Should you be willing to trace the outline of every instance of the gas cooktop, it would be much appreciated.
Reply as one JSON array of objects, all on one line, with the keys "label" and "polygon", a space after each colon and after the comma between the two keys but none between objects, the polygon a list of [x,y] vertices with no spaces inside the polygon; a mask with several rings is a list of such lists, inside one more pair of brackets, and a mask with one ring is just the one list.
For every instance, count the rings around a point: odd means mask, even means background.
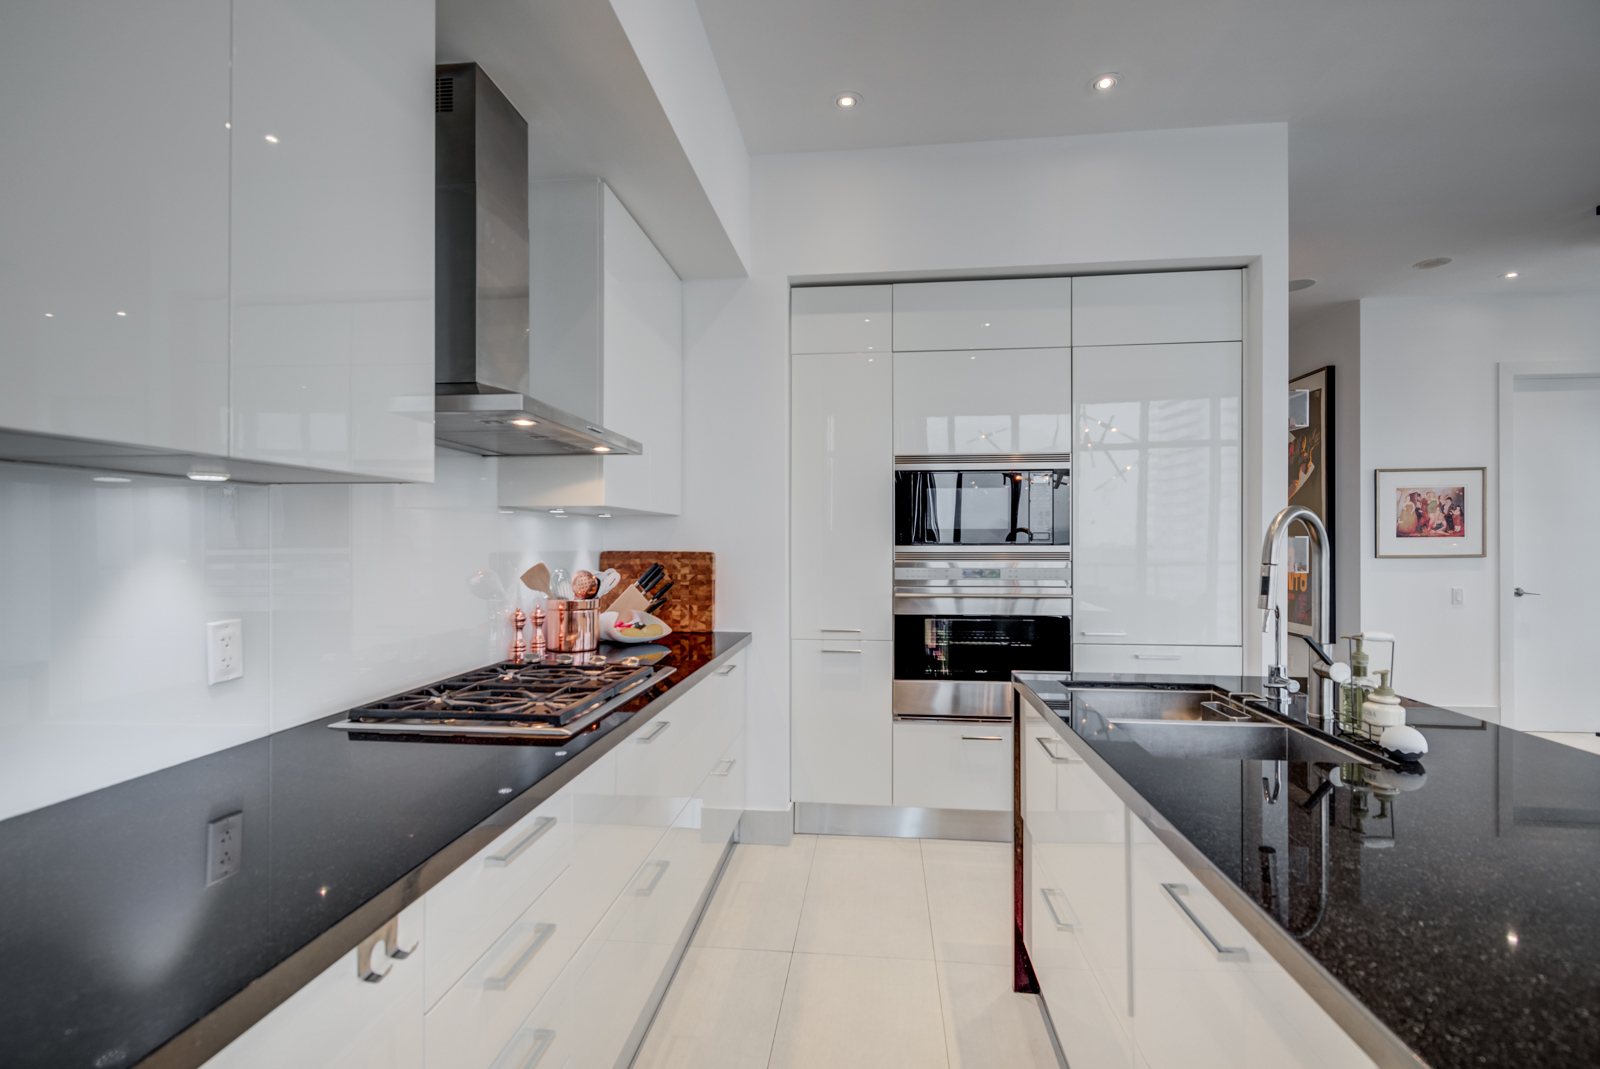
[{"label": "gas cooktop", "polygon": [[546,655],[543,660],[530,663],[505,662],[478,669],[349,710],[346,719],[330,725],[355,737],[416,735],[563,741],[588,728],[618,706],[640,694],[647,684],[660,683],[676,670],[645,665],[638,656],[611,661],[603,655]]}]

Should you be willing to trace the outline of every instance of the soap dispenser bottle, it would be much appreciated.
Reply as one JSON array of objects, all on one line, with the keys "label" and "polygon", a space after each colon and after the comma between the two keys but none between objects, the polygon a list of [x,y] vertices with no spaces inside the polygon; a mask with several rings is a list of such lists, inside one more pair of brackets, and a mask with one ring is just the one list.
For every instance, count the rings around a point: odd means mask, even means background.
[{"label": "soap dispenser bottle", "polygon": [[1386,727],[1405,725],[1405,714],[1398,695],[1389,685],[1390,670],[1379,670],[1380,685],[1366,699],[1362,706],[1362,721],[1369,735],[1375,739],[1381,735]]},{"label": "soap dispenser bottle", "polygon": [[1362,727],[1362,708],[1366,696],[1373,688],[1369,674],[1370,657],[1363,648],[1363,635],[1359,634],[1342,636],[1353,644],[1350,656],[1352,679],[1341,688],[1340,728],[1347,733],[1359,732]]}]

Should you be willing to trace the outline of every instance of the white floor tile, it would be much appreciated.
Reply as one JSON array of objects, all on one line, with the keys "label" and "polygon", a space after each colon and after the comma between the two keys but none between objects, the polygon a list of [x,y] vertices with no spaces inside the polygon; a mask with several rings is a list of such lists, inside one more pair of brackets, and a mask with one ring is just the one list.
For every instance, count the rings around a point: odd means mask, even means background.
[{"label": "white floor tile", "polygon": [[797,953],[793,957],[772,1052],[771,1069],[948,1069],[937,974],[933,961]]},{"label": "white floor tile", "polygon": [[698,946],[759,950],[792,951],[818,836],[797,834],[788,846],[745,844],[737,845],[693,941]]},{"label": "white floor tile", "polygon": [[821,836],[817,843],[794,947],[796,953],[835,954],[931,960],[933,953],[921,851],[917,840],[835,836]]},{"label": "white floor tile", "polygon": [[634,1063],[635,1069],[767,1069],[791,960],[790,953],[707,947],[689,947]]},{"label": "white floor tile", "polygon": [[1013,952],[1012,851],[1009,843],[921,840],[935,957],[940,960],[1010,967]]},{"label": "white floor tile", "polygon": [[1012,969],[1007,966],[940,961],[938,967],[950,1069],[986,1069],[1003,1066],[1007,1069],[1057,1069],[1058,1064],[1035,997],[1012,992]]}]

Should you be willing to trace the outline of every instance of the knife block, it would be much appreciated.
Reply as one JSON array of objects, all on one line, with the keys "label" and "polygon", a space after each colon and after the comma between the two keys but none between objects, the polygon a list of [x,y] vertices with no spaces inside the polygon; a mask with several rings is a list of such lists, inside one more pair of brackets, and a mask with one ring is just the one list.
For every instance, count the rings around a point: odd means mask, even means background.
[{"label": "knife block", "polygon": [[601,599],[600,608],[602,613],[654,563],[660,563],[665,573],[662,582],[674,583],[666,601],[655,615],[676,632],[709,632],[715,630],[715,576],[714,553],[683,551],[603,551],[600,558],[600,569],[616,568],[622,579],[613,590]]}]

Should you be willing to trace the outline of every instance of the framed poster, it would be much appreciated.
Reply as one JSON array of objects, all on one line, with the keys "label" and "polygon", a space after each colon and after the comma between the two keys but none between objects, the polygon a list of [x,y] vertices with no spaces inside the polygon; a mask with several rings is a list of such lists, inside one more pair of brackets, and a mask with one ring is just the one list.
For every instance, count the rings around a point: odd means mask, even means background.
[{"label": "framed poster", "polygon": [[1412,558],[1485,557],[1485,467],[1448,469],[1379,469],[1375,471],[1375,556]]},{"label": "framed poster", "polygon": [[[1317,515],[1331,535],[1334,528],[1333,503],[1333,466],[1332,431],[1334,415],[1333,381],[1335,368],[1328,366],[1290,381],[1289,416],[1288,504],[1304,506]],[[1310,532],[1303,523],[1292,524],[1289,537],[1288,626],[1291,633],[1310,635],[1313,616],[1310,585]],[[1330,559],[1330,591],[1333,587],[1333,563]],[[1337,633],[1330,614],[1330,627]]]}]

